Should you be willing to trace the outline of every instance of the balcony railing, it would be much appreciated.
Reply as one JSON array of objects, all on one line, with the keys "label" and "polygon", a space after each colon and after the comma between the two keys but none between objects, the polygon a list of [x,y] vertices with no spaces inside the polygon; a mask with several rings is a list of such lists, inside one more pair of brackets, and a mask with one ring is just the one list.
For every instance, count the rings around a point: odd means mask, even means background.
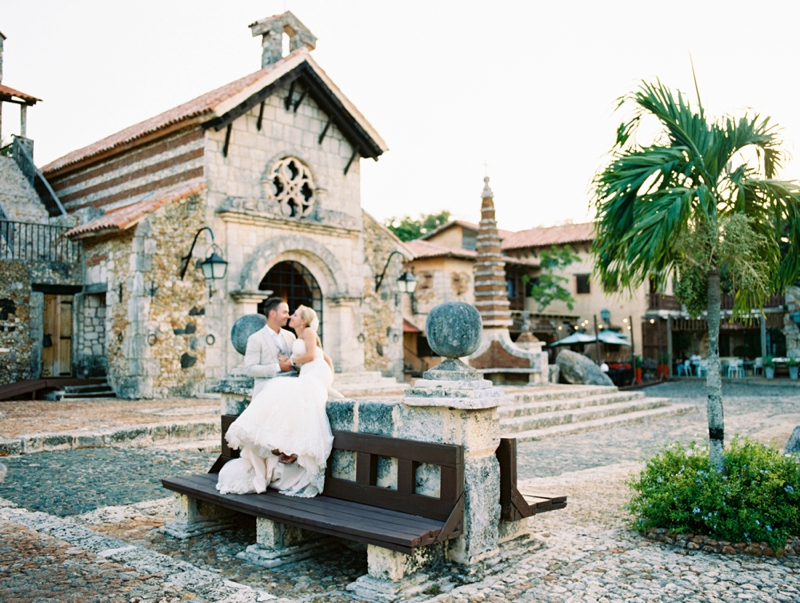
[{"label": "balcony railing", "polygon": [[[764,305],[764,308],[771,308],[780,307],[785,304],[785,295],[777,295],[769,297]],[[721,295],[721,309],[726,310],[731,310],[734,305],[734,295]]]},{"label": "balcony railing", "polygon": [[680,311],[682,306],[681,304],[675,296],[668,295],[664,295],[657,293],[649,293],[649,310],[663,310]]},{"label": "balcony railing", "polygon": [[63,233],[70,227],[0,220],[0,259],[9,260],[74,263],[81,259],[81,244],[63,237]]}]

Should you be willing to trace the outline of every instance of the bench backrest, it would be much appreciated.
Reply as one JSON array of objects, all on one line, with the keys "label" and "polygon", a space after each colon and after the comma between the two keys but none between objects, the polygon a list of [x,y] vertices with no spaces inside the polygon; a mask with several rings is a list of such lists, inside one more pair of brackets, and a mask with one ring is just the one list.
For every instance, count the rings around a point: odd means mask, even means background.
[{"label": "bench backrest", "polygon": [[[464,459],[462,446],[430,443],[343,431],[334,431],[333,450],[355,451],[356,465],[356,481],[339,478],[332,476],[333,452],[329,458],[323,495],[426,517],[443,521],[447,520],[463,493],[464,477]],[[439,498],[415,493],[416,469],[422,462],[440,466],[440,494]],[[397,458],[397,490],[377,485],[379,457]]]}]

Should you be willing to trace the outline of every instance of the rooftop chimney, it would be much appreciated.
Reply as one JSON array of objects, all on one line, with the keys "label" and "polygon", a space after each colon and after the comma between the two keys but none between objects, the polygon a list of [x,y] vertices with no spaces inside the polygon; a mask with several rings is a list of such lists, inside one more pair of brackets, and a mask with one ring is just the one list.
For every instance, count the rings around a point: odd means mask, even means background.
[{"label": "rooftop chimney", "polygon": [[2,83],[3,69],[3,44],[6,37],[1,31],[0,34],[0,83]]},{"label": "rooftop chimney", "polygon": [[253,36],[262,35],[262,68],[274,63],[282,58],[282,41],[284,33],[288,35],[290,40],[290,53],[305,45],[311,50],[315,49],[317,38],[289,11],[282,14],[266,18],[249,25]]}]

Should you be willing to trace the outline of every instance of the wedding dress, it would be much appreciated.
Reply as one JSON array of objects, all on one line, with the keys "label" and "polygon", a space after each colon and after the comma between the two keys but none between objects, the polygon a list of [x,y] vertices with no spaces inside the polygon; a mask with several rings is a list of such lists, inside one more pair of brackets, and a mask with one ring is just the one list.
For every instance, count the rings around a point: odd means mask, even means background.
[{"label": "wedding dress", "polygon": [[[240,457],[225,464],[219,474],[217,488],[222,494],[262,493],[270,487],[292,496],[312,497],[323,491],[326,462],[331,451],[333,439],[325,408],[330,391],[336,397],[336,390],[330,390],[333,378],[329,365],[325,362],[322,350],[317,348],[315,358],[301,367],[300,377],[277,377],[270,379],[245,410],[230,426],[225,437],[231,448],[241,450]],[[271,450],[278,450],[288,455],[297,455],[297,461],[291,464],[280,463]],[[301,338],[293,343],[292,354],[298,356],[305,353],[305,343]]]}]

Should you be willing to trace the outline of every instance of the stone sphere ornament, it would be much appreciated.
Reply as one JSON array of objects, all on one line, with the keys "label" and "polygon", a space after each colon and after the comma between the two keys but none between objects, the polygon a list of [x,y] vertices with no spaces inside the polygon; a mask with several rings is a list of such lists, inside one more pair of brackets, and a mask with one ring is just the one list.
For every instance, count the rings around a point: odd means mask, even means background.
[{"label": "stone sphere ornament", "polygon": [[429,346],[439,355],[446,358],[459,358],[471,355],[478,347],[480,342],[482,327],[480,314],[474,306],[463,302],[448,302],[436,306],[430,312],[427,319],[426,330]]},{"label": "stone sphere ornament", "polygon": [[248,314],[238,319],[234,324],[231,330],[231,340],[233,345],[237,352],[243,355],[246,353],[247,341],[250,336],[261,329],[266,325],[266,317],[261,314]]}]

